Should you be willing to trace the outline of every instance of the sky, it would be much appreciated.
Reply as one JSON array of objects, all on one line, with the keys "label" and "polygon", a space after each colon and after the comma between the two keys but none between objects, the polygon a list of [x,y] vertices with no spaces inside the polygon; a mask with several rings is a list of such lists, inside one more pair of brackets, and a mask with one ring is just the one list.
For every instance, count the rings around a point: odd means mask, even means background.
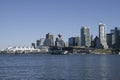
[{"label": "sky", "polygon": [[41,38],[45,38],[45,36],[48,32],[53,34],[55,39],[59,33],[62,34],[63,39],[66,43],[68,40],[69,39],[67,38],[80,36],[80,30],[82,26],[86,26],[91,29],[90,30],[92,35],[97,36],[98,34],[98,24],[101,22],[105,24],[106,24],[106,32],[109,33],[110,29],[114,29],[114,27],[120,27],[120,4],[119,6],[120,0],[0,0],[0,49],[4,49],[10,46],[30,46],[31,44],[37,42],[35,41]]}]

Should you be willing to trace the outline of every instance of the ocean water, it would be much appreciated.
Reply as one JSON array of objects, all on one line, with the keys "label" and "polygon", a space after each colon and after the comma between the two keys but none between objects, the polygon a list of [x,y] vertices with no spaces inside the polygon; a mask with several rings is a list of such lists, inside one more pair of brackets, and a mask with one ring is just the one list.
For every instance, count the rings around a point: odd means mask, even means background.
[{"label": "ocean water", "polygon": [[120,56],[118,55],[89,55],[91,54],[85,55],[61,55],[39,54],[23,54],[19,55],[7,54],[0,54],[0,80],[120,80]]}]

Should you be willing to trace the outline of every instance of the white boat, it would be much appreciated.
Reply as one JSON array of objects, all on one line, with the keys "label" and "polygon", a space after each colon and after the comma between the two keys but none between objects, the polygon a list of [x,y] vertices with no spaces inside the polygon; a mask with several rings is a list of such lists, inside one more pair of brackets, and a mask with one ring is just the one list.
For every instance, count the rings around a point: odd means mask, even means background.
[{"label": "white boat", "polygon": [[65,50],[65,52],[64,50],[62,54],[68,54],[68,51]]},{"label": "white boat", "polygon": [[120,52],[118,52],[118,55],[120,55]]},{"label": "white boat", "polygon": [[54,50],[50,53],[52,54],[59,55],[63,55],[68,54],[68,51],[64,50],[60,51],[62,50]]}]

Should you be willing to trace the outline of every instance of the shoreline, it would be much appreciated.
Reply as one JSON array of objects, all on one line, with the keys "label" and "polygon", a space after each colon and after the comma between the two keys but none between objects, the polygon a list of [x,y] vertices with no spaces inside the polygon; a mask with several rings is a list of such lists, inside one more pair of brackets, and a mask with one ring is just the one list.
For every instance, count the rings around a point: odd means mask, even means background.
[{"label": "shoreline", "polygon": [[0,51],[0,54],[16,54],[14,55],[21,54],[51,54],[55,55],[53,54],[58,55],[56,54],[61,55],[61,53],[66,52],[68,52],[63,55],[69,54],[67,55],[72,54],[119,54],[120,52],[120,51],[118,51],[111,49],[99,49],[89,48],[85,48],[83,49],[78,49],[64,50],[63,51],[57,50],[51,50],[47,52],[30,52],[24,53],[14,52],[4,51]]}]

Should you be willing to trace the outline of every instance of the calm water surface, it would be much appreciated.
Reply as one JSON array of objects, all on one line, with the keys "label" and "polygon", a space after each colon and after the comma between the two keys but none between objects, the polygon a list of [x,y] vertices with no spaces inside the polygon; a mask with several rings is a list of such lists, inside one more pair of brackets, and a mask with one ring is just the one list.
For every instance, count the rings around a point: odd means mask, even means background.
[{"label": "calm water surface", "polygon": [[118,55],[47,55],[33,54],[15,55],[6,54],[1,54],[0,57],[0,80],[120,80],[120,56]]}]

